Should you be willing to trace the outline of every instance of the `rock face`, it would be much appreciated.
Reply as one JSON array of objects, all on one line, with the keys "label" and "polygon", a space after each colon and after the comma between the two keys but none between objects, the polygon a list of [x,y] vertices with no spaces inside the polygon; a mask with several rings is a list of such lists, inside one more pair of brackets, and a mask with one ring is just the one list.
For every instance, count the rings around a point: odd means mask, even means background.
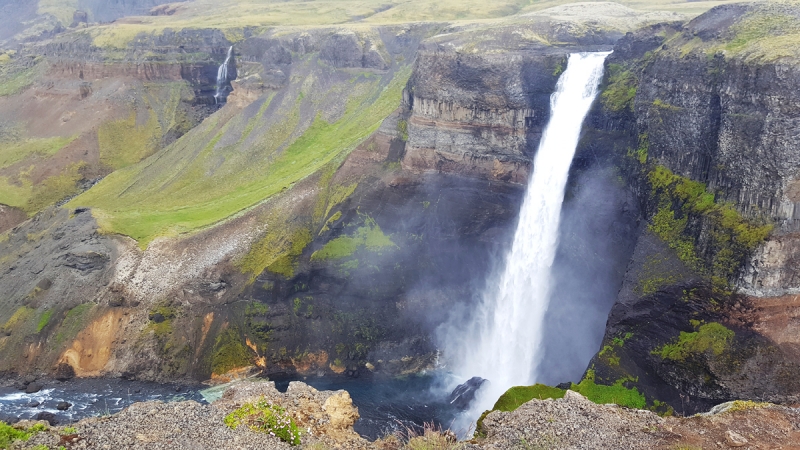
[{"label": "rock face", "polygon": [[[402,167],[413,172],[438,172],[520,184],[526,184],[531,160],[549,116],[550,98],[559,74],[565,68],[567,53],[543,44],[519,39],[520,30],[525,28],[542,35],[553,34],[552,23],[546,21],[529,25],[475,31],[471,30],[434,36],[420,47],[414,69],[403,98],[408,118],[403,131],[409,135]],[[611,31],[599,34],[592,44],[582,43],[579,36],[566,37],[566,41],[585,50],[607,49],[619,35]]]},{"label": "rock face", "polygon": [[[620,169],[639,201],[644,218],[625,280],[609,319],[603,346],[590,365],[607,384],[632,375],[649,398],[670,404],[679,413],[693,413],[720,401],[742,397],[796,403],[800,386],[789,374],[797,371],[800,360],[788,336],[792,331],[787,319],[799,313],[792,296],[794,275],[795,224],[792,188],[800,162],[797,158],[794,116],[800,100],[795,96],[797,56],[771,57],[756,39],[740,46],[734,43],[751,24],[773,14],[795,14],[793,7],[732,5],[716,8],[685,25],[660,25],[621,38],[608,62],[604,93],[590,117],[590,126],[579,154],[603,155]],[[766,323],[773,323],[777,329],[768,334]]]}]

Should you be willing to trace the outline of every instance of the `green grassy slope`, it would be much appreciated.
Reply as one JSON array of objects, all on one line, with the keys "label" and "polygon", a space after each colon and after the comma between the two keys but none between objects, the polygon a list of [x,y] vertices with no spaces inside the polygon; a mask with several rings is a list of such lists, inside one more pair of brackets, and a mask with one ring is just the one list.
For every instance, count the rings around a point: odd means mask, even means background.
[{"label": "green grassy slope", "polygon": [[[429,21],[480,21],[507,17],[520,13],[527,13],[576,2],[569,0],[498,0],[490,2],[479,0],[442,0],[434,2],[426,0],[337,0],[268,2],[255,0],[195,0],[183,4],[173,16],[145,16],[130,20],[123,19],[111,24],[91,27],[83,32],[89,33],[93,36],[95,44],[101,47],[123,48],[140,33],[160,33],[165,30],[213,28],[224,30],[229,40],[236,41],[243,38],[243,30],[247,27],[310,27],[341,24],[384,24]],[[737,0],[725,0],[690,2],[683,0],[617,0],[620,4],[636,9],[647,11],[661,10],[677,12],[691,16],[698,15],[714,6]],[[40,12],[49,12],[68,25],[75,7],[75,0],[40,0]]]},{"label": "green grassy slope", "polygon": [[682,57],[694,52],[704,52],[709,58],[720,52],[727,57],[737,57],[749,62],[768,63],[783,59],[794,61],[800,60],[800,20],[797,16],[797,10],[800,5],[799,0],[787,0],[785,1],[765,2],[737,19],[716,39],[704,41],[698,37],[688,39],[677,34],[669,42]]},{"label": "green grassy slope", "polygon": [[145,246],[156,237],[188,232],[217,222],[270,197],[315,172],[327,163],[351,149],[372,133],[399,104],[402,90],[410,73],[410,67],[403,66],[382,76],[341,70],[323,78],[317,75],[325,69],[311,57],[294,70],[297,80],[277,93],[268,93],[250,107],[228,119],[222,110],[172,145],[139,163],[116,172],[71,202],[69,206],[91,206],[104,231],[129,235]]}]

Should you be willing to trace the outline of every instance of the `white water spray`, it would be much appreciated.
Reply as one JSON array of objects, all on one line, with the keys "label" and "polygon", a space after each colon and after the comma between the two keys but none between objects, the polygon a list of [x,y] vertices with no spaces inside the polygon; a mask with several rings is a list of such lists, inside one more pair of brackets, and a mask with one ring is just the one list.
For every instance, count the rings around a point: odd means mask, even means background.
[{"label": "white water spray", "polygon": [[584,53],[570,55],[567,68],[558,81],[556,91],[551,97],[551,117],[542,137],[534,162],[533,171],[522,207],[512,247],[506,258],[504,270],[500,276],[488,284],[483,299],[466,330],[458,330],[460,341],[453,372],[464,380],[476,375],[488,380],[463,418],[469,421],[459,426],[473,422],[482,411],[489,409],[501,394],[512,386],[533,384],[537,377],[537,368],[541,361],[542,334],[545,314],[548,308],[551,272],[556,253],[561,209],[570,166],[578,143],[582,123],[596,95],[603,72],[603,63],[608,53]]},{"label": "white water spray", "polygon": [[219,66],[217,75],[216,84],[216,91],[214,96],[215,102],[218,104],[222,96],[225,83],[228,81],[228,67],[233,55],[233,45],[228,50],[226,58],[222,65]]}]

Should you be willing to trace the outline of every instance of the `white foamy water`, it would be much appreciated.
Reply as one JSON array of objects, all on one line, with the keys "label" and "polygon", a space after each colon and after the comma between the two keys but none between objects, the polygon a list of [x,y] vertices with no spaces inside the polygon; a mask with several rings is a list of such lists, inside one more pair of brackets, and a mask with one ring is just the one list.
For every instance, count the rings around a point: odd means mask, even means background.
[{"label": "white foamy water", "polygon": [[[535,384],[537,368],[540,363],[543,323],[549,300],[551,272],[557,249],[561,208],[570,167],[578,142],[582,123],[596,95],[603,72],[603,62],[609,53],[571,54],[566,70],[559,79],[555,93],[551,97],[551,117],[542,137],[534,162],[533,171],[521,210],[512,248],[506,256],[504,270],[488,284],[481,303],[466,328],[452,325],[448,342],[456,342],[454,374],[463,381],[476,375],[488,380],[464,416],[465,422],[457,425],[463,427],[477,419],[481,412],[490,408],[500,395],[511,386]],[[454,332],[461,336],[453,338]]]}]

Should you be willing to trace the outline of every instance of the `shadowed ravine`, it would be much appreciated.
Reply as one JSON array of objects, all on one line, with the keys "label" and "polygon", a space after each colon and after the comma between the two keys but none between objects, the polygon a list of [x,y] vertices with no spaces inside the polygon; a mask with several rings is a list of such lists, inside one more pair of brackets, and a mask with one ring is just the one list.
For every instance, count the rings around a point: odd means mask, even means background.
[{"label": "shadowed ravine", "polygon": [[[466,333],[454,324],[449,324],[450,348],[456,359],[454,372],[463,380],[473,376],[479,376],[488,380],[464,416],[465,421],[472,422],[511,386],[536,383],[538,367],[541,363],[544,318],[548,308],[551,272],[557,249],[561,210],[571,162],[578,142],[582,123],[597,93],[597,88],[603,73],[603,62],[609,53],[571,54],[567,68],[560,78],[555,92],[551,98],[551,116],[534,161],[534,170],[520,214],[513,245],[507,256],[502,274],[489,282],[482,301],[467,326]],[[465,429],[466,422],[458,425]]]}]

